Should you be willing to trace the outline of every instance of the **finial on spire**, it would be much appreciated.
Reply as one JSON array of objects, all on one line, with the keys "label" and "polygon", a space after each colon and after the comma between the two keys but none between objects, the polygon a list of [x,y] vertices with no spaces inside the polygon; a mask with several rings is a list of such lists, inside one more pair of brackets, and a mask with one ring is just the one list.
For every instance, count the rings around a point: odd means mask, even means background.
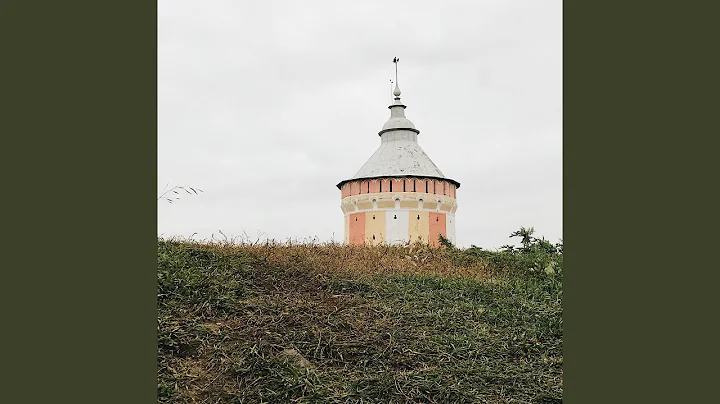
[{"label": "finial on spire", "polygon": [[395,57],[394,56],[393,63],[395,64],[396,76],[395,85],[395,89],[393,93],[396,97],[399,97],[401,94],[401,92],[398,85],[398,80],[397,65],[399,61],[399,58]]}]

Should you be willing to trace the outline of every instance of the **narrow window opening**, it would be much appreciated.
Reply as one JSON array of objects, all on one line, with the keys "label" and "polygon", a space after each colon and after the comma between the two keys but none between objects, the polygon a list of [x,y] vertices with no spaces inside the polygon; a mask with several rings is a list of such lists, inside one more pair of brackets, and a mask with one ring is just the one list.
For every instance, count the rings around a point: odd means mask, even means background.
[{"label": "narrow window opening", "polygon": [[416,192],[416,182],[417,181],[413,180],[413,192]]},{"label": "narrow window opening", "polygon": [[382,191],[382,181],[380,181],[379,189],[381,193]]},{"label": "narrow window opening", "polygon": [[355,221],[357,221],[358,220],[356,216]]},{"label": "narrow window opening", "polygon": [[394,215],[394,219],[397,219],[397,215]]},{"label": "narrow window opening", "polygon": [[375,220],[375,215],[373,215],[373,220]]},{"label": "narrow window opening", "polygon": [[374,241],[376,239],[374,234],[372,238],[373,238]]},{"label": "narrow window opening", "polygon": [[403,192],[407,191],[406,190],[406,180],[403,180]]},{"label": "narrow window opening", "polygon": [[425,192],[428,193],[429,193],[429,186],[427,182],[425,182]]},{"label": "narrow window opening", "polygon": [[369,194],[370,190],[369,192],[369,187],[370,183],[368,181],[367,186],[367,191]]},{"label": "narrow window opening", "polygon": [[417,215],[417,220],[420,220],[420,215]]},{"label": "narrow window opening", "polygon": [[393,190],[393,180],[390,180],[389,191],[392,192]]},{"label": "narrow window opening", "polygon": [[436,222],[439,221],[439,218],[436,217]]}]

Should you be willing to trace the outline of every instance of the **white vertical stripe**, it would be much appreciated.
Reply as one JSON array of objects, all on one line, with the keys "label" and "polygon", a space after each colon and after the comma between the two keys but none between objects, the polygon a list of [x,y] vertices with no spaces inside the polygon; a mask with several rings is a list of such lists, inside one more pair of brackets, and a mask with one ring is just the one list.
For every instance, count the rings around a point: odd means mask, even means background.
[{"label": "white vertical stripe", "polygon": [[388,244],[398,243],[404,243],[408,241],[409,215],[409,211],[385,211],[386,217],[386,231]]},{"label": "white vertical stripe", "polygon": [[454,244],[456,244],[455,233],[455,215],[451,213],[447,213],[446,216],[446,228],[447,236],[448,240]]}]

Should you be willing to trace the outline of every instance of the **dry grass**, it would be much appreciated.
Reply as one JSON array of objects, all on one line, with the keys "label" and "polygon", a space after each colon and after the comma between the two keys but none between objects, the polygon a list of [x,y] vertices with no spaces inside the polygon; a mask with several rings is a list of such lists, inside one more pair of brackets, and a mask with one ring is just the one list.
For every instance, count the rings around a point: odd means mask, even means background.
[{"label": "dry grass", "polygon": [[421,244],[398,246],[353,246],[331,243],[289,243],[268,242],[264,243],[234,242],[208,244],[198,243],[220,254],[237,254],[252,257],[262,263],[277,268],[299,268],[334,274],[373,275],[390,274],[456,276],[478,279],[490,277],[497,270],[481,260],[460,262],[444,248],[434,248]]},{"label": "dry grass", "polygon": [[500,403],[556,403],[562,401],[562,277],[556,275],[520,276],[468,256],[461,251],[423,247],[350,247],[331,244],[260,243],[191,243],[158,240],[158,402],[251,403],[317,402],[322,403],[414,403],[477,402]]}]

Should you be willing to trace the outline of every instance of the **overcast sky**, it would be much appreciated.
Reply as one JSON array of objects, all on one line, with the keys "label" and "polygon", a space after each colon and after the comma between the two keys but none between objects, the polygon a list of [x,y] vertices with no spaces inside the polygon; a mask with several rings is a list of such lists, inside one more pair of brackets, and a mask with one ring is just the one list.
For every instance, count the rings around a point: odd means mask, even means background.
[{"label": "overcast sky", "polygon": [[173,204],[158,201],[158,235],[203,238],[243,235],[284,240],[316,237],[322,241],[343,241],[343,220],[337,183],[354,175],[380,144],[378,132],[389,117],[390,80],[394,75],[393,57],[399,57],[399,82],[407,116],[420,131],[418,142],[445,175],[460,182],[455,231],[458,245],[494,248],[513,242],[507,236],[521,226],[534,226],[537,233],[556,243],[562,234],[562,2],[557,0],[437,1],[201,1],[159,0],[158,5],[158,196],[165,184],[197,187],[205,191],[198,196],[184,196]]}]

